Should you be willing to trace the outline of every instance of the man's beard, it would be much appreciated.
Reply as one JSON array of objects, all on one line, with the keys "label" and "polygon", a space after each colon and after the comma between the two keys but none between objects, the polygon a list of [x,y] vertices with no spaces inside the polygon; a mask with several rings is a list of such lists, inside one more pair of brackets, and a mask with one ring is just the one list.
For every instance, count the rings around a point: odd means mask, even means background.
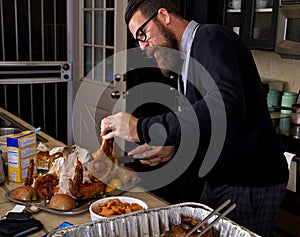
[{"label": "man's beard", "polygon": [[180,71],[182,64],[181,65],[182,60],[180,60],[179,52],[177,49],[178,42],[173,33],[159,22],[157,20],[157,25],[160,33],[164,36],[166,42],[161,45],[157,46],[150,46],[145,49],[147,56],[152,57],[154,56],[158,65],[164,76],[169,77],[176,75],[178,71]]}]

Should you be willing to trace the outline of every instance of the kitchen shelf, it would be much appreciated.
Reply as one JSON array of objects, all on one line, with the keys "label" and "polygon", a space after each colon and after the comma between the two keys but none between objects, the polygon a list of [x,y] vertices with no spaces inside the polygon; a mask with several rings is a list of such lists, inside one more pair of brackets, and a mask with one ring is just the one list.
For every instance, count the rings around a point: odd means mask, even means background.
[{"label": "kitchen shelf", "polygon": [[249,47],[251,49],[270,50],[274,50],[275,46],[276,35],[277,21],[277,16],[279,0],[273,0],[271,4],[271,2],[264,8],[256,8],[256,0],[242,1],[241,8],[239,9],[228,8],[230,0],[224,0],[223,11],[223,25],[227,26],[228,28],[233,29],[239,27],[238,33],[245,41]]},{"label": "kitchen shelf", "polygon": [[264,8],[260,9],[255,9],[256,14],[257,13],[262,13],[271,12],[274,10],[271,8]]},{"label": "kitchen shelf", "polygon": [[241,13],[241,9],[227,9],[227,12],[230,13]]},{"label": "kitchen shelf", "polygon": [[[255,9],[255,12],[258,13],[264,13],[271,12],[274,10],[271,8],[264,8],[260,9]],[[241,9],[227,9],[227,12],[230,13],[241,13]]]}]

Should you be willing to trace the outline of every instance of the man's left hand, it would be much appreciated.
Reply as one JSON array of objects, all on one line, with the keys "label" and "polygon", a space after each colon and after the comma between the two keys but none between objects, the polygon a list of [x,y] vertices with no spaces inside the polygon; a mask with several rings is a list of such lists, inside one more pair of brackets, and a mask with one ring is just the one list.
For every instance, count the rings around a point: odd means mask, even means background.
[{"label": "man's left hand", "polygon": [[144,154],[142,156],[146,158],[140,160],[141,163],[146,165],[155,166],[162,162],[165,162],[171,159],[174,153],[174,146],[149,146],[148,144],[144,144],[140,146],[139,146],[133,150],[128,153],[128,155]]}]

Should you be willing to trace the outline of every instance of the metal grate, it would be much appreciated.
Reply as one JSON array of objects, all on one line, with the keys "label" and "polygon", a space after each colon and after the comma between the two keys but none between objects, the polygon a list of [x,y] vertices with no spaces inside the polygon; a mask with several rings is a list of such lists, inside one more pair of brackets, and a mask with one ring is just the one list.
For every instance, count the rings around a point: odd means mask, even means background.
[{"label": "metal grate", "polygon": [[66,116],[68,109],[68,94],[66,93],[68,90],[68,81],[56,82],[47,82],[43,83],[39,80],[35,83],[0,84],[0,107],[4,108],[8,111],[14,114],[36,127],[41,127],[44,132],[61,141],[67,144],[68,142],[68,121]]},{"label": "metal grate", "polygon": [[42,127],[43,131],[55,138],[67,144],[72,145],[72,136],[70,119],[72,98],[72,59],[71,41],[70,37],[71,33],[71,12],[73,0],[0,0],[0,106],[36,127]]},{"label": "metal grate", "polygon": [[67,0],[24,0],[20,1],[14,0],[0,0],[0,36],[1,46],[0,61],[67,61],[68,57],[67,52],[68,48],[67,39],[68,35],[67,22]]}]

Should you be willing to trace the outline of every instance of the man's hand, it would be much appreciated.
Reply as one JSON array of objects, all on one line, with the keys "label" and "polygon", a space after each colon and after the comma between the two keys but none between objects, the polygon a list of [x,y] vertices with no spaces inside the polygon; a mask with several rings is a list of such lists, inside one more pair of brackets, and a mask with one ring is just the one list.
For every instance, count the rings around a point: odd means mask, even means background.
[{"label": "man's hand", "polygon": [[149,146],[148,144],[144,144],[140,146],[139,146],[133,150],[128,153],[128,155],[144,154],[142,155],[146,158],[152,157],[149,159],[144,159],[140,160],[141,163],[147,165],[153,166],[157,165],[162,162],[165,162],[171,159],[174,153],[174,146]]},{"label": "man's hand", "polygon": [[[114,137],[118,137],[125,140],[133,142],[139,142],[139,139],[137,133],[137,123],[138,119],[135,117],[127,113],[123,112],[120,112],[114,115],[108,116],[101,121],[101,135],[103,139],[110,139]],[[106,132],[111,131],[108,133]]]}]

